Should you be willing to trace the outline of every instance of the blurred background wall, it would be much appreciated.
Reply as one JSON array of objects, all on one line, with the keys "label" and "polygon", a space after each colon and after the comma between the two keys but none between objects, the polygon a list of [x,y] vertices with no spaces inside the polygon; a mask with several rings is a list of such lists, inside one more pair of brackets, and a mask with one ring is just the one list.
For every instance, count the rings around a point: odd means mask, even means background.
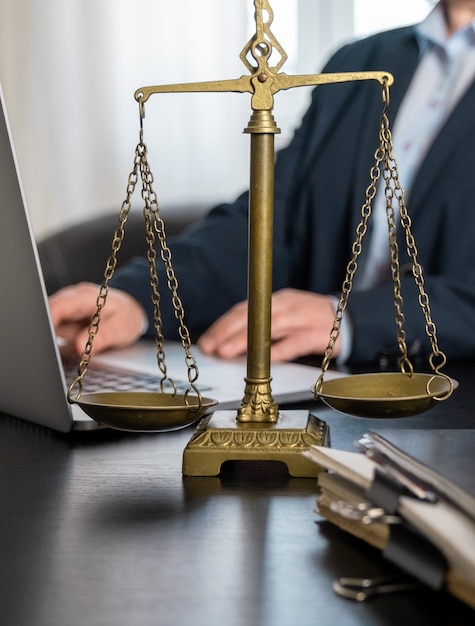
[{"label": "blurred background wall", "polygon": [[[247,72],[239,58],[240,51],[254,32],[253,1],[247,0],[0,0],[0,75],[35,233],[39,238],[72,223],[121,207],[138,137],[139,117],[133,94],[139,86],[235,78]],[[250,116],[249,94],[169,94],[153,96],[146,105],[145,134],[158,197],[162,207],[231,200],[247,187],[249,136],[241,134]],[[282,70],[288,73],[317,73],[333,49],[346,41],[385,28],[421,20],[431,6],[424,0],[270,0],[275,14],[272,30],[290,57]],[[288,142],[309,100],[309,87],[277,94],[274,115],[283,133],[276,138],[278,148]]]}]

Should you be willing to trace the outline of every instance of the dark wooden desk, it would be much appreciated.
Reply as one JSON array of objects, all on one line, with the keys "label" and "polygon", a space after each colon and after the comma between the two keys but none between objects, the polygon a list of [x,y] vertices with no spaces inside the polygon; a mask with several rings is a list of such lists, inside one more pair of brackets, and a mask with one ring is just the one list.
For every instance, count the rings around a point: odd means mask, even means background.
[{"label": "dark wooden desk", "polygon": [[[337,597],[331,589],[332,579],[344,575],[373,576],[392,568],[373,550],[317,518],[313,511],[316,494],[314,479],[290,479],[280,467],[261,463],[250,467],[231,463],[220,478],[183,478],[181,472],[182,451],[191,436],[192,428],[169,434],[135,435],[107,431],[65,436],[6,417],[0,417],[1,562],[0,571],[0,622],[2,626],[283,626],[458,625],[475,624],[475,612],[447,596],[427,590],[376,598],[362,605]],[[475,423],[473,367],[463,364],[449,372],[463,383],[455,396],[421,417],[380,422],[348,418],[317,405],[312,409],[329,423],[333,446],[351,449],[352,440],[370,428],[383,432],[387,428],[407,429],[420,436],[423,429],[472,429]],[[475,459],[468,471],[475,475]]]}]

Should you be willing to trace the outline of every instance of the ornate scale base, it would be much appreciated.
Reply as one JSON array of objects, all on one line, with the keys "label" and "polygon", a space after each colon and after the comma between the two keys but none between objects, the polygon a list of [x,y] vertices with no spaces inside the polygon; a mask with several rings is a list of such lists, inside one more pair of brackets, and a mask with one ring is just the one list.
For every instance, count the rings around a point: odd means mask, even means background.
[{"label": "ornate scale base", "polygon": [[276,423],[237,422],[235,411],[218,411],[202,420],[184,451],[183,458],[183,476],[216,476],[220,473],[222,464],[227,461],[244,461],[248,460],[279,461],[285,463],[291,476],[296,477],[316,477],[321,469],[301,453],[313,445],[328,446],[330,437],[327,424],[315,416],[304,411],[282,411]]}]

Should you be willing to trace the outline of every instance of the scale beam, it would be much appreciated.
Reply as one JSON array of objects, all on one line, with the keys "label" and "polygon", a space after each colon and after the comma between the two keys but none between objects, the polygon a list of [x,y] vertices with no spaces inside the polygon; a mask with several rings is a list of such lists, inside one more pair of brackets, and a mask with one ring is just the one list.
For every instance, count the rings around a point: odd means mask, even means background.
[{"label": "scale beam", "polygon": [[334,83],[374,80],[381,84],[385,83],[389,86],[393,84],[393,76],[387,72],[375,71],[362,72],[358,73],[352,72],[318,74],[288,75],[284,73],[276,74],[269,70],[263,72],[256,72],[251,76],[244,75],[236,79],[151,86],[142,87],[136,90],[134,99],[143,104],[154,94],[177,93],[218,92],[252,93],[251,105],[253,110],[271,111],[274,105],[273,96],[280,91],[299,87],[324,85]]}]

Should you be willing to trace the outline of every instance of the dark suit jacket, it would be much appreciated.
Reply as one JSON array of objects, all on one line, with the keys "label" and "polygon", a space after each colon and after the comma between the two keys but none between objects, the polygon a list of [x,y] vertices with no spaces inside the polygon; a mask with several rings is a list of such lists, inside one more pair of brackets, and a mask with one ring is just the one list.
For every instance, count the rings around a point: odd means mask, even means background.
[{"label": "dark suit jacket", "polygon": [[[288,286],[326,294],[339,294],[370,178],[369,174],[379,142],[378,135],[382,106],[381,89],[376,80],[317,86],[313,91],[311,104],[291,143],[278,155],[275,173],[274,290]],[[472,85],[439,134],[423,163],[408,194],[408,207],[420,262],[424,269],[425,287],[429,296],[432,318],[436,325],[439,347],[450,357],[475,357],[475,174],[475,85]],[[194,338],[234,304],[246,297],[247,269],[247,193],[234,203],[218,206],[199,224],[171,243],[173,264],[178,278],[188,326]],[[419,60],[419,53],[412,26],[377,35],[341,48],[326,65],[325,72],[387,70],[395,76],[395,83],[391,88],[390,116],[393,120]],[[396,348],[392,282],[363,292],[352,292],[347,309],[354,329],[353,361],[373,361],[383,351]],[[430,348],[416,288],[411,277],[403,279],[404,312],[408,346],[421,345],[426,353]],[[113,284],[130,292],[145,304],[150,314],[147,262],[138,259],[114,277]],[[160,271],[164,330],[167,337],[175,335],[176,324],[168,297],[164,272]],[[401,265],[406,263],[405,244],[400,242]]]}]

